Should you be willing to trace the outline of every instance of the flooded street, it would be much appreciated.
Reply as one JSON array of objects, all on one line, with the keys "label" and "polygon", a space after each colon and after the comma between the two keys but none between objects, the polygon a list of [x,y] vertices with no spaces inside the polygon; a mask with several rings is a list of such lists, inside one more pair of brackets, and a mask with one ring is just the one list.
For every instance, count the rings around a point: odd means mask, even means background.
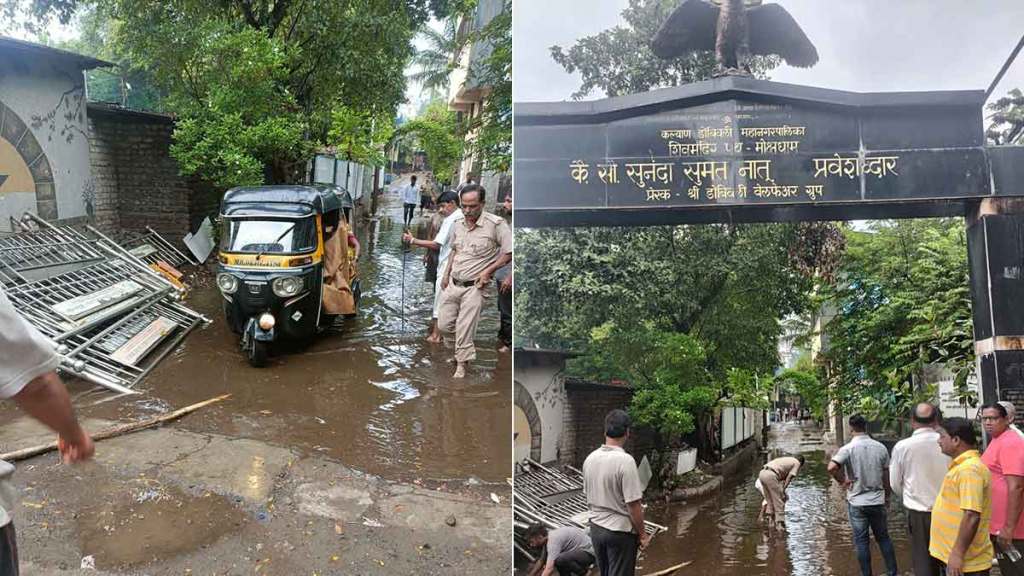
[{"label": "flooded street", "polygon": [[[689,574],[728,576],[792,575],[797,576],[856,576],[860,574],[847,515],[845,495],[828,477],[826,470],[827,460],[817,429],[786,423],[773,425],[769,445],[773,453],[805,453],[807,461],[788,491],[789,497],[786,509],[787,532],[770,531],[757,520],[762,497],[754,487],[755,470],[751,469],[741,481],[728,484],[716,495],[688,503],[675,503],[668,506],[651,506],[648,511],[652,521],[668,526],[670,530],[657,536],[640,562],[639,574],[649,573],[685,561],[693,561],[685,570]],[[894,543],[901,572],[911,570],[905,516],[897,502],[889,507],[889,531]],[[872,539],[873,566],[876,574],[884,572],[884,564]]]},{"label": "flooded street", "polygon": [[401,243],[401,204],[396,194],[387,191],[378,210],[380,219],[360,223],[358,229],[363,251],[359,262],[363,291],[358,318],[338,321],[334,328],[307,345],[280,346],[266,368],[251,368],[238,348],[238,338],[223,321],[222,298],[212,280],[193,288],[185,303],[212,319],[214,323],[195,332],[141,384],[141,397],[91,404],[110,397],[107,392],[92,392],[87,385],[72,385],[72,393],[89,391],[75,400],[83,416],[125,420],[142,418],[229,392],[230,401],[205,409],[178,424],[195,432],[212,432],[264,441],[279,446],[321,453],[367,473],[394,479],[448,480],[475,477],[486,482],[504,482],[511,468],[511,354],[498,355],[495,348],[498,323],[496,303],[486,307],[478,331],[476,368],[463,380],[452,380],[444,346],[424,341],[431,313],[432,287],[424,281],[423,249],[404,252]]},{"label": "flooded street", "polygon": [[[512,526],[507,478],[511,473],[511,354],[496,353],[497,304],[485,308],[477,338],[478,358],[467,378],[453,381],[444,346],[425,342],[433,299],[431,286],[424,282],[423,251],[402,251],[401,204],[390,191],[381,198],[377,219],[360,223],[362,298],[358,317],[340,321],[312,342],[278,347],[265,368],[251,368],[223,319],[222,298],[209,273],[190,274],[191,290],[185,303],[213,321],[195,331],[138,386],[139,396],[118,397],[72,378],[67,381],[78,415],[90,431],[154,416],[228,392],[232,398],[199,410],[170,425],[97,442],[95,460],[76,466],[59,465],[53,453],[17,462],[15,506],[11,510],[17,530],[23,574],[55,574],[93,564],[100,574],[416,574],[440,572],[502,574],[511,571],[506,542]],[[11,450],[51,440],[53,434],[17,410],[13,403],[0,404],[0,449]]]}]

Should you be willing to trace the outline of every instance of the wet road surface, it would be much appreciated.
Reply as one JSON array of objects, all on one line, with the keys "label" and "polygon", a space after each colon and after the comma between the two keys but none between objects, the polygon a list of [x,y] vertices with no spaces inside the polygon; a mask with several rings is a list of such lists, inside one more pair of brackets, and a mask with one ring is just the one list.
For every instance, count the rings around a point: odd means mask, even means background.
[{"label": "wet road surface", "polygon": [[[388,479],[425,481],[476,478],[485,482],[504,483],[511,470],[511,354],[498,354],[495,349],[498,317],[493,297],[485,308],[477,335],[478,359],[466,380],[453,380],[443,345],[424,342],[432,308],[432,287],[423,281],[422,249],[404,253],[401,243],[401,202],[393,191],[381,197],[377,220],[359,223],[357,230],[362,246],[360,265],[363,294],[358,318],[339,321],[334,328],[311,343],[279,350],[264,369],[251,368],[238,348],[238,338],[226,327],[221,309],[221,297],[210,275],[200,275],[185,303],[212,319],[213,323],[192,333],[139,387],[143,394],[135,398],[114,398],[83,383],[69,383],[80,416],[124,420],[144,418],[228,392],[233,395],[229,401],[203,409],[175,425],[194,432],[249,438],[299,451],[324,455],[359,470]],[[0,407],[0,420],[16,417],[17,411],[9,404]]]},{"label": "wet road surface", "polygon": [[[726,576],[790,575],[797,576],[856,576],[860,574],[847,515],[845,495],[826,475],[827,458],[820,440],[820,432],[813,428],[802,428],[795,423],[774,424],[769,445],[774,457],[783,453],[804,453],[807,459],[803,468],[788,490],[789,497],[786,509],[787,531],[770,530],[757,520],[762,498],[754,486],[756,469],[751,469],[743,480],[725,486],[717,495],[689,502],[674,503],[668,506],[651,506],[647,512],[651,520],[669,527],[669,532],[657,535],[639,563],[638,574],[645,574],[686,561],[693,561],[685,570],[687,574]],[[889,531],[896,549],[899,568],[902,574],[911,570],[905,516],[898,504],[891,504],[889,510]],[[873,573],[884,573],[884,564],[872,538]]]}]

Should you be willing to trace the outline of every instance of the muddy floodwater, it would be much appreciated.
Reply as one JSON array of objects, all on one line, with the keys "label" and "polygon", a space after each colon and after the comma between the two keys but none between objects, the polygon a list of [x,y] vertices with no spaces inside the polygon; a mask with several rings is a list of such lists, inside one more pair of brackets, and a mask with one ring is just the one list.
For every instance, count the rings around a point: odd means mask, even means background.
[{"label": "muddy floodwater", "polygon": [[[357,230],[363,248],[359,262],[363,291],[358,318],[344,320],[311,343],[277,350],[266,368],[251,368],[238,348],[238,339],[223,322],[222,299],[209,274],[200,275],[185,303],[214,321],[193,333],[139,387],[141,396],[116,399],[83,383],[69,383],[80,416],[125,420],[147,417],[228,392],[232,399],[192,414],[175,425],[186,430],[250,438],[302,452],[318,453],[374,475],[404,481],[478,480],[503,483],[511,469],[511,354],[496,352],[497,306],[492,296],[481,320],[477,339],[478,359],[466,380],[453,380],[445,347],[424,342],[433,302],[432,286],[424,282],[423,250],[404,251],[401,242],[401,204],[394,191],[382,196],[377,219],[359,223]],[[14,417],[17,413],[9,403],[0,409],[0,419]]]},{"label": "muddy floodwater", "polygon": [[[685,569],[688,574],[727,576],[791,575],[796,576],[856,576],[860,574],[848,520],[844,493],[828,479],[826,453],[818,440],[821,433],[812,428],[802,428],[794,423],[784,423],[773,428],[769,445],[774,453],[804,453],[808,460],[788,490],[789,498],[786,507],[787,531],[767,530],[758,520],[761,496],[754,486],[756,466],[741,480],[725,486],[717,495],[692,502],[650,507],[648,513],[652,520],[668,527],[670,531],[658,535],[640,561],[638,573],[645,574],[686,561],[693,562]],[[896,549],[899,568],[902,574],[911,570],[905,515],[896,503],[889,506],[889,530]],[[873,573],[884,573],[884,564],[872,538]]]}]

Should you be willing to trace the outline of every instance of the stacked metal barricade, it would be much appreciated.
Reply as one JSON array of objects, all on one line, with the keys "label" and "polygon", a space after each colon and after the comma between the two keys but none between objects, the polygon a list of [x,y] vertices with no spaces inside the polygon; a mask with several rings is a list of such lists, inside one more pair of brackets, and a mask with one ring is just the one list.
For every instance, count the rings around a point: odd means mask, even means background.
[{"label": "stacked metal barricade", "polygon": [[[87,234],[67,226],[55,226],[30,214],[17,223],[20,231],[0,236],[0,282],[8,298],[20,313],[52,342],[61,358],[61,370],[122,394],[134,393],[133,388],[196,327],[209,320],[180,303],[181,288],[159,273],[146,261],[89,227]],[[149,237],[149,244],[157,244],[177,266],[189,260],[167,241],[150,231],[159,241]]]},{"label": "stacked metal barricade", "polygon": [[[529,458],[516,465],[513,485],[514,531],[514,544],[517,550],[532,561],[533,557],[524,538],[525,531],[531,524],[542,523],[550,529],[571,525],[586,529],[588,520],[588,509],[583,487],[582,472],[570,466],[565,466],[564,472],[539,464]],[[645,532],[653,535],[668,528],[651,522],[645,522]]]}]

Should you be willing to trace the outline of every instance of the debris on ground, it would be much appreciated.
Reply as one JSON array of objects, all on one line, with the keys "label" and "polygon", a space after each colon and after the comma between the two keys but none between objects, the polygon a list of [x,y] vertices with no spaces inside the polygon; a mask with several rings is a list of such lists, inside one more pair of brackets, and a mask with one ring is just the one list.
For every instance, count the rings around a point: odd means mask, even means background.
[{"label": "debris on ground", "polygon": [[53,343],[61,359],[60,370],[121,394],[135,393],[132,389],[195,328],[210,320],[180,303],[186,289],[180,267],[195,262],[154,231],[121,245],[88,225],[83,232],[70,226],[57,226],[27,212],[16,224],[20,231],[0,236],[0,283],[12,304],[24,318]]},{"label": "debris on ground", "polygon": [[[524,536],[529,524],[540,523],[553,529],[562,526],[575,526],[586,529],[589,515],[586,499],[583,489],[583,479],[581,471],[566,465],[563,472],[529,459],[525,460],[516,465],[513,483],[514,548],[532,562],[534,556],[529,553]],[[645,520],[645,531],[652,536],[668,528]]]}]

